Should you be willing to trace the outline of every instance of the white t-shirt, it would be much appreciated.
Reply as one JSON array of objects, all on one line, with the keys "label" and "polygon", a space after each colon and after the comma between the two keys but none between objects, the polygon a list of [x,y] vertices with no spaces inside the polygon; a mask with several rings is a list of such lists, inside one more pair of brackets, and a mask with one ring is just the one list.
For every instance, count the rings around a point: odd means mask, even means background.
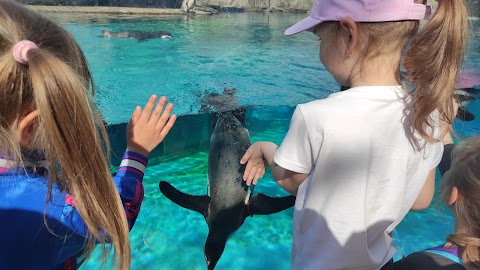
[{"label": "white t-shirt", "polygon": [[[274,161],[283,168],[300,173],[309,173],[307,179],[300,185],[297,195],[294,214],[294,235],[292,251],[292,269],[306,270],[357,269],[379,269],[393,257],[395,250],[392,246],[392,238],[388,235],[407,213],[413,204],[422,188],[430,170],[436,167],[440,161],[443,151],[442,142],[429,143],[412,139],[407,116],[411,98],[404,98],[406,93],[401,86],[376,86],[374,87],[357,87],[341,92],[332,94],[328,98],[298,105],[293,115],[287,135],[275,154]],[[428,132],[438,139],[439,134],[438,112],[433,112],[432,116],[435,128]],[[412,141],[417,141],[420,146],[415,147]],[[416,139],[421,137],[415,133]]]}]

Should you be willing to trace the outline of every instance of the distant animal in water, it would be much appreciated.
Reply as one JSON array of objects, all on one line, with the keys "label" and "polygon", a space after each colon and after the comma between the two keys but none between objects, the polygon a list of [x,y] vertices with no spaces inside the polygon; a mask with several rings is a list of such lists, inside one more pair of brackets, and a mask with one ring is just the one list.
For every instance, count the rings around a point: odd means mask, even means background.
[{"label": "distant animal in water", "polygon": [[148,31],[132,30],[112,31],[106,30],[102,30],[102,36],[100,37],[111,38],[132,38],[136,39],[140,42],[150,39],[159,38],[170,38],[174,36],[169,32],[165,31]]},{"label": "distant animal in water", "polygon": [[224,250],[227,241],[231,235],[240,228],[247,216],[273,214],[293,206],[295,202],[295,196],[271,197],[260,193],[252,197],[253,188],[246,186],[243,177],[245,166],[240,164],[240,159],[251,144],[250,137],[246,125],[245,108],[235,110],[216,113],[215,128],[211,135],[208,162],[208,195],[188,195],[178,190],[167,182],[161,181],[159,185],[161,192],[169,199],[180,206],[201,213],[205,218],[209,231],[204,248],[205,259],[209,270],[214,269]]}]

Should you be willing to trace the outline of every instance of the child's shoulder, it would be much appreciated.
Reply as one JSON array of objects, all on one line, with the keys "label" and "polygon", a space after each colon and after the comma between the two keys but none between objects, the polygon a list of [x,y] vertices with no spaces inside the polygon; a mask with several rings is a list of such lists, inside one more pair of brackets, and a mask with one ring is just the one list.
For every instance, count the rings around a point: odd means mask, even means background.
[{"label": "child's shoulder", "polygon": [[[0,192],[8,203],[13,203],[39,205],[43,210],[49,189],[49,179],[35,174],[30,175],[20,174],[14,174],[10,175],[0,175]],[[52,193],[50,198],[50,202],[60,203],[63,204],[65,199],[65,193],[60,191],[57,185],[53,183],[52,189]]]},{"label": "child's shoulder", "polygon": [[302,109],[313,108],[320,108],[324,106],[329,106],[334,105],[341,99],[339,99],[341,92],[339,93],[331,93],[330,95],[314,100],[304,103],[298,105],[298,107],[301,107]]},{"label": "child's shoulder", "polygon": [[297,107],[301,108],[302,111],[322,111],[329,110],[327,111],[336,110],[341,110],[343,104],[348,104],[349,100],[352,100],[352,93],[346,91],[341,92],[334,92],[325,97],[310,101],[306,103],[300,104]]}]

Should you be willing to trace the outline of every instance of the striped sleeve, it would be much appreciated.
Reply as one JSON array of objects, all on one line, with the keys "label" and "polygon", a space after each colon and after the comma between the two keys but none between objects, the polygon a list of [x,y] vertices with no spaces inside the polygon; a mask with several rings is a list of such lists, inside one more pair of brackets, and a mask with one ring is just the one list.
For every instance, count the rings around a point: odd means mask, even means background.
[{"label": "striped sleeve", "polygon": [[117,173],[114,178],[117,187],[122,200],[130,229],[132,228],[138,215],[144,195],[143,179],[145,170],[148,162],[148,158],[136,152],[126,151],[123,156],[123,158]]},{"label": "striped sleeve", "polygon": [[118,170],[117,175],[120,174],[127,177],[133,177],[138,178],[141,182],[143,179],[144,173],[146,166],[148,162],[148,158],[142,155],[135,152],[126,151],[123,156],[122,161]]}]

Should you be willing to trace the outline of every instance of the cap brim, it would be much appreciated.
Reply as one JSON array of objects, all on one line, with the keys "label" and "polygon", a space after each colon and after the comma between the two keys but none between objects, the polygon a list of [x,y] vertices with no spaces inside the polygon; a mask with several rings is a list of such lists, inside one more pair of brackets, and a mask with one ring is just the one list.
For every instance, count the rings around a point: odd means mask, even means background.
[{"label": "cap brim", "polygon": [[295,24],[285,30],[284,34],[288,36],[296,34],[305,31],[313,31],[313,27],[322,22],[322,20],[313,18],[309,16]]}]

